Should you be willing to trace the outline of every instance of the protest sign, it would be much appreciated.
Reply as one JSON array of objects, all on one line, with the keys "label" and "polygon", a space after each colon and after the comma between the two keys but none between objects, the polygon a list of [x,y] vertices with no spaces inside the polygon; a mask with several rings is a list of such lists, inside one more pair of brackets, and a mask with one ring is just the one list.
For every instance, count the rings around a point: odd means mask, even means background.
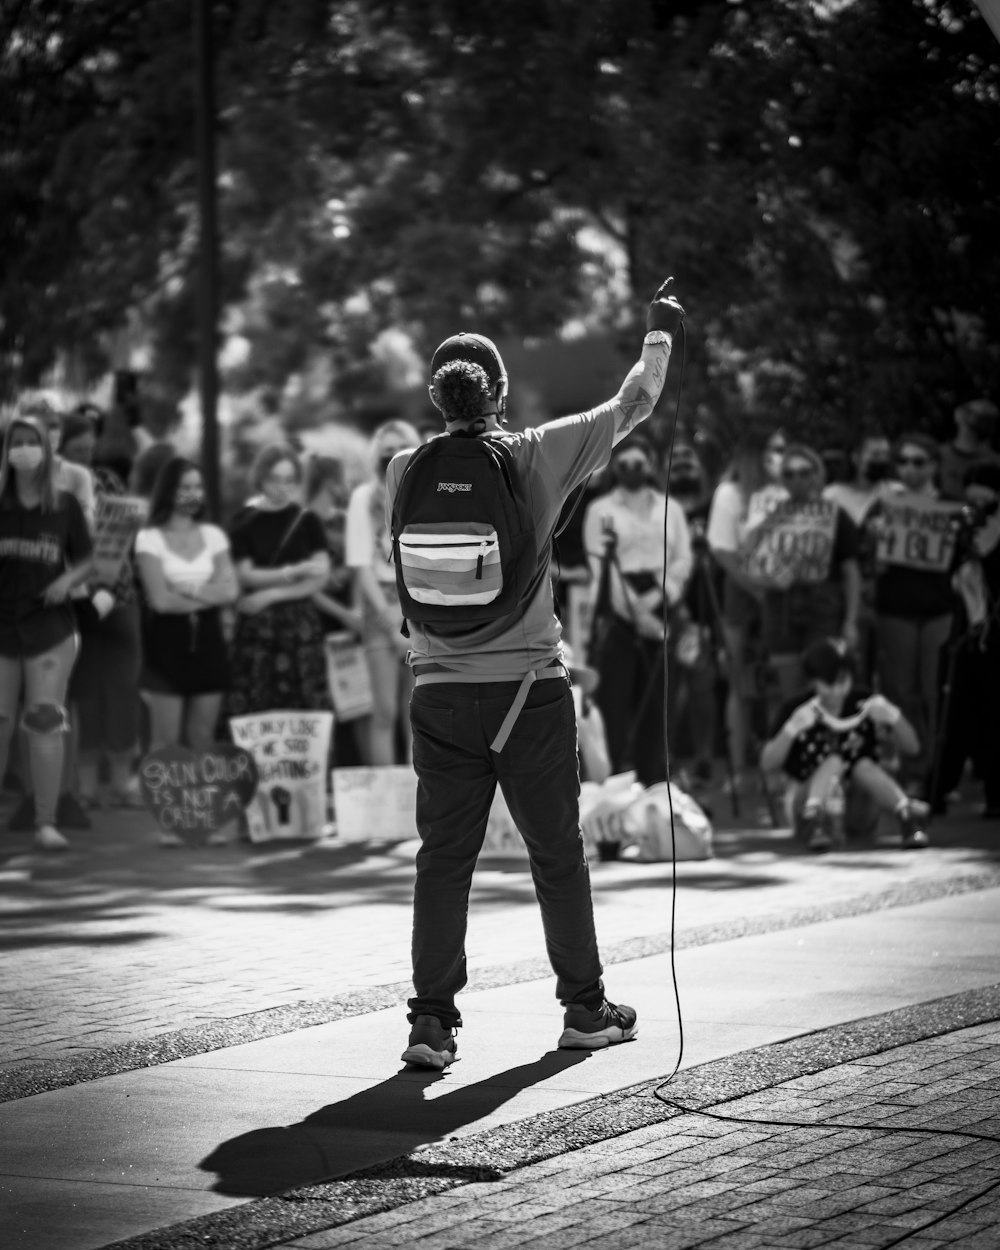
[{"label": "protest sign", "polygon": [[413,837],[416,831],[415,810],[417,781],[413,768],[408,765],[395,766],[339,767],[333,770],[331,777],[338,840],[347,842],[374,841],[402,841]]},{"label": "protest sign", "polygon": [[276,710],[263,713],[230,718],[229,722],[235,743],[251,753],[256,763],[259,779],[257,793],[246,810],[250,841],[259,842],[275,839],[318,839],[324,836],[326,821],[326,768],[334,714],[327,712]]},{"label": "protest sign", "polygon": [[230,743],[219,743],[198,751],[175,745],[151,750],[142,760],[139,769],[139,782],[143,800],[163,831],[175,834],[192,845],[203,845],[209,836],[240,815],[253,800],[258,781],[255,761],[249,752]]},{"label": "protest sign", "polygon": [[325,650],[328,684],[335,713],[339,721],[345,722],[370,714],[373,708],[373,698],[368,667],[364,649],[351,632],[338,630],[325,636]]},{"label": "protest sign", "polygon": [[900,494],[881,499],[875,527],[877,538],[877,560],[885,564],[923,571],[944,573],[950,570],[956,543],[955,521],[960,505],[913,494]]},{"label": "protest sign", "polygon": [[764,584],[782,588],[795,584],[820,583],[827,580],[831,571],[838,509],[831,501],[816,499],[803,502],[784,501],[778,504],[765,519],[747,534],[742,551],[744,570],[749,577]]},{"label": "protest sign", "polygon": [[98,498],[95,523],[94,552],[95,580],[111,586],[117,581],[138,531],[144,525],[148,512],[148,504],[144,499],[126,496],[110,496],[101,494]]}]

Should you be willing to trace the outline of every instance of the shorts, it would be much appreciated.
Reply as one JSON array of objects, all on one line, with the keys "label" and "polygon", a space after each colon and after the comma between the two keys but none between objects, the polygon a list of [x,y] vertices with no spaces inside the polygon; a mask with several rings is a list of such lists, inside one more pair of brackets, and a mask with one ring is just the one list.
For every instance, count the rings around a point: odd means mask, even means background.
[{"label": "shorts", "polygon": [[39,610],[19,619],[7,619],[0,621],[0,656],[12,659],[31,659],[50,651],[76,633],[76,617],[71,605],[62,604]]}]

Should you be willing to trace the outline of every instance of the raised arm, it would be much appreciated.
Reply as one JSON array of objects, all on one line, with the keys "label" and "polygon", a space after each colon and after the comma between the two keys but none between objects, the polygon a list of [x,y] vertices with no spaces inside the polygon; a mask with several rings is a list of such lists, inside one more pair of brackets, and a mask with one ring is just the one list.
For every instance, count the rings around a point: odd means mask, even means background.
[{"label": "raised arm", "polygon": [[612,445],[617,445],[640,423],[652,414],[666,379],[673,339],[684,318],[684,309],[669,292],[674,278],[668,278],[657,291],[647,310],[646,321],[647,331],[640,358],[628,373],[617,395],[610,405],[615,425]]}]

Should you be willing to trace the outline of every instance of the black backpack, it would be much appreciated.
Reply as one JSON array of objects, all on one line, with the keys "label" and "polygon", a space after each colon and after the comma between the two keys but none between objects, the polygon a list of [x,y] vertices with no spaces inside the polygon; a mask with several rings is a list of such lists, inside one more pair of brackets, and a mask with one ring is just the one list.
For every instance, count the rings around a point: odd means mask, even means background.
[{"label": "black backpack", "polygon": [[538,550],[534,524],[512,448],[502,436],[483,438],[461,434],[436,436],[414,452],[404,468],[393,504],[391,523],[392,550],[403,617],[446,634],[460,633],[514,613],[526,598],[537,572]]}]

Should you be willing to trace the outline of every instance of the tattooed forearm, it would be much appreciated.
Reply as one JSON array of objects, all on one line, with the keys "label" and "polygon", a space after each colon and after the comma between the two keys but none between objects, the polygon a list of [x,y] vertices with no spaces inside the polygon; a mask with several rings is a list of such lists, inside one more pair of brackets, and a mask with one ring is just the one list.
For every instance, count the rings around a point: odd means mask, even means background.
[{"label": "tattooed forearm", "polygon": [[621,415],[621,419],[616,431],[619,435],[629,432],[634,426],[649,416],[656,401],[640,386],[633,398],[619,400],[618,411]]},{"label": "tattooed forearm", "polygon": [[641,358],[629,372],[616,398],[611,405],[615,420],[614,443],[619,442],[640,423],[651,415],[662,390],[666,378],[670,355],[670,344],[644,345]]}]

